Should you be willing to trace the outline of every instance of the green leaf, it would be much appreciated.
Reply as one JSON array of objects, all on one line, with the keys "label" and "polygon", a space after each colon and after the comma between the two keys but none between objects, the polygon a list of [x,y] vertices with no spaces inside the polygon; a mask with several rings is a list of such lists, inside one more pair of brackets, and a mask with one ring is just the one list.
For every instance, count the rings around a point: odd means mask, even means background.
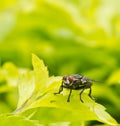
[{"label": "green leaf", "polygon": [[30,99],[30,96],[31,98],[35,88],[35,85],[34,80],[35,82],[34,77],[32,70],[31,72],[29,71],[27,72],[24,74],[22,74],[19,80],[18,89],[19,93],[19,97],[18,104],[17,108],[19,108],[24,105],[26,101]]},{"label": "green leaf", "polygon": [[[30,111],[33,107],[35,109],[40,107],[41,108],[54,108],[53,113],[56,108],[66,112],[64,113],[73,113],[71,114],[66,115],[66,118],[61,118],[56,120],[63,121],[69,121],[69,122],[73,121],[77,121],[96,120],[110,125],[114,125],[118,123],[105,111],[105,107],[97,103],[89,98],[87,93],[83,93],[82,96],[84,103],[81,102],[79,98],[79,95],[80,91],[73,90],[72,92],[71,101],[69,102],[67,102],[67,98],[69,93],[69,90],[65,89],[60,93],[62,94],[54,95],[55,92],[58,92],[59,88],[61,84],[62,79],[61,77],[57,77],[51,76],[53,77],[48,77],[48,73],[47,69],[44,64],[42,60],[40,60],[37,56],[33,54],[32,56],[32,60],[34,69],[33,73],[35,76],[35,78],[34,77],[33,75],[31,76],[25,75],[29,77],[26,79],[23,78],[22,82],[20,82],[21,88],[19,87],[20,92],[19,92],[21,95],[19,103],[19,107],[22,107],[17,109],[18,113],[26,112],[26,110]],[[35,81],[31,81],[31,78],[33,78],[36,80]],[[30,86],[29,88],[28,90],[28,86]],[[55,112],[60,111],[58,110]],[[34,84],[34,86],[31,85]],[[49,114],[49,112],[46,113]],[[30,89],[30,93],[29,91]],[[23,107],[22,105],[23,103]]]},{"label": "green leaf", "polygon": [[34,54],[32,54],[32,62],[35,75],[35,89],[34,93],[38,93],[41,89],[41,92],[46,86],[46,84],[48,80],[49,75],[48,74],[47,68],[44,64],[42,60],[41,60]]},{"label": "green leaf", "polygon": [[46,85],[48,81],[48,74],[47,67],[45,67],[45,66],[42,60],[41,60],[34,54],[32,54],[32,60],[33,68],[34,70],[30,72],[31,71],[24,73],[26,74],[21,75],[20,79],[19,80],[18,91],[19,89],[19,99],[17,109],[15,112],[23,111],[23,110],[27,109],[28,105],[29,107],[32,101],[33,103],[35,99],[36,99],[39,92],[40,92],[41,95],[41,93],[45,88],[48,85]]},{"label": "green leaf", "polygon": [[[74,121],[83,120],[97,120],[104,123],[111,125],[114,125],[118,123],[106,112],[104,107],[101,105],[97,103],[90,99],[86,93],[83,94],[83,98],[84,102],[83,104],[79,99],[79,96],[77,91],[73,91],[73,93],[71,97],[71,102],[68,103],[67,101],[68,93],[70,92],[65,91],[64,90],[62,94],[56,96],[52,93],[56,92],[54,90],[48,93],[37,101],[33,103],[30,107],[30,108],[45,107],[49,107],[63,109],[66,111],[69,111],[69,113],[73,113],[73,114],[75,118],[72,118],[72,116],[67,118],[70,122],[71,121],[71,117]],[[61,121],[64,121],[64,119],[62,120],[61,118]],[[79,117],[79,119],[76,118]]]},{"label": "green leaf", "polygon": [[89,113],[84,113],[84,111],[81,111],[81,115],[78,110],[78,112],[71,111],[64,109],[49,107],[39,107],[37,108],[32,109],[25,111],[27,112],[22,113],[23,117],[24,116],[30,117],[28,116],[32,114],[30,113],[34,113],[34,115],[29,119],[35,120],[39,120],[40,123],[44,123],[44,125],[47,121],[48,125],[50,123],[65,122],[75,122],[79,121],[78,122],[90,120],[94,120],[96,118],[97,120],[96,116],[93,115]]},{"label": "green leaf", "polygon": [[38,126],[38,123],[34,121],[30,120],[29,120],[26,118],[24,118],[20,116],[11,115],[3,114],[4,115],[0,115],[0,126],[14,126],[12,125],[17,126]]},{"label": "green leaf", "polygon": [[98,120],[104,123],[111,125],[117,125],[117,123],[113,117],[112,119],[112,116],[104,110],[107,109],[103,106],[97,103],[96,103],[93,109],[94,109],[94,111],[98,118]]}]

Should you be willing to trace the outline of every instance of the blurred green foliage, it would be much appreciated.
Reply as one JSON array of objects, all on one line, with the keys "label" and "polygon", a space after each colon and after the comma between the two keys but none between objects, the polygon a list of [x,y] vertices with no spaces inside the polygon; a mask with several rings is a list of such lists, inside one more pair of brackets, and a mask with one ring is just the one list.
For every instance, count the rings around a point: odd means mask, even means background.
[{"label": "blurred green foliage", "polygon": [[[44,60],[47,65],[51,75],[64,75],[76,73],[88,76],[90,78],[97,80],[104,81],[101,83],[95,83],[93,86],[93,95],[97,98],[97,102],[100,103],[106,107],[108,112],[120,123],[120,80],[120,63],[120,20],[120,1],[118,0],[53,0],[1,0],[0,3],[0,62],[1,66],[0,71],[0,113],[7,113],[15,110],[17,103],[18,96],[17,87],[17,81],[19,77],[19,73],[23,73],[29,69],[32,69],[31,60],[31,53],[34,53]],[[16,65],[14,65],[8,62],[12,62]]]}]

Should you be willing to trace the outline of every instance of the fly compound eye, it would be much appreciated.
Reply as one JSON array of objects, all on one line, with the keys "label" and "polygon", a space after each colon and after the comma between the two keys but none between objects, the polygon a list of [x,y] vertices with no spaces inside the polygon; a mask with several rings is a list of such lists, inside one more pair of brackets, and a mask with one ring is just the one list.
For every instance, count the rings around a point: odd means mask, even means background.
[{"label": "fly compound eye", "polygon": [[73,81],[73,77],[71,76],[69,76],[68,79],[71,84]]}]

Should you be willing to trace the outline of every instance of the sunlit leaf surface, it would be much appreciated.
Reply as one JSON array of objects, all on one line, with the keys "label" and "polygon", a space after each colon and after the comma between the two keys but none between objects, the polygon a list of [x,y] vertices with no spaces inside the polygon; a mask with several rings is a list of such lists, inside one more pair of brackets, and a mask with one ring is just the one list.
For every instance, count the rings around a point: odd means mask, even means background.
[{"label": "sunlit leaf surface", "polygon": [[28,99],[29,100],[32,96],[33,92],[35,88],[35,81],[34,83],[35,80],[34,79],[33,72],[26,72],[25,74],[21,75],[21,77],[19,79],[18,87],[19,95],[19,99],[17,108],[19,108],[25,104],[25,101],[26,103]]},{"label": "sunlit leaf surface", "polygon": [[42,60],[39,59],[36,55],[32,54],[32,61],[35,77],[35,92],[33,93],[36,93],[41,90],[43,90],[46,86],[46,84],[48,80],[48,73],[47,68],[44,64]]},{"label": "sunlit leaf surface", "polygon": [[[18,116],[6,115],[0,115],[0,125],[3,126],[8,126],[6,125],[13,126],[13,125],[16,126],[38,126],[37,122],[31,121],[26,118]],[[41,126],[42,126],[42,125],[41,124]]]}]

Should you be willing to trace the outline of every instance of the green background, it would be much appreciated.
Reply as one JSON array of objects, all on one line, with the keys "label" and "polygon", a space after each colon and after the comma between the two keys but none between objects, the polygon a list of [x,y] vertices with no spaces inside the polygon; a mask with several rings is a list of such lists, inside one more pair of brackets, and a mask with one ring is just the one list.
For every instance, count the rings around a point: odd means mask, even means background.
[{"label": "green background", "polygon": [[[97,97],[97,102],[100,103],[106,107],[108,112],[120,123],[120,6],[120,0],[53,0],[2,0],[0,2],[0,66],[1,64],[0,73],[0,113],[4,113],[11,112],[16,108],[18,96],[17,87],[13,83],[14,79],[12,78],[17,76],[17,68],[28,69],[32,69],[31,58],[31,53],[37,54],[40,58],[44,60],[45,64],[47,65],[51,75],[59,76],[72,74],[75,73],[81,74],[93,79],[101,81],[101,83],[95,83],[92,88],[93,88],[93,96]],[[12,87],[5,87],[6,83],[4,75],[6,75],[9,79],[11,78]],[[9,68],[9,64],[5,65],[6,62],[11,62],[13,63]],[[7,74],[3,74],[6,70],[10,71]]]}]

